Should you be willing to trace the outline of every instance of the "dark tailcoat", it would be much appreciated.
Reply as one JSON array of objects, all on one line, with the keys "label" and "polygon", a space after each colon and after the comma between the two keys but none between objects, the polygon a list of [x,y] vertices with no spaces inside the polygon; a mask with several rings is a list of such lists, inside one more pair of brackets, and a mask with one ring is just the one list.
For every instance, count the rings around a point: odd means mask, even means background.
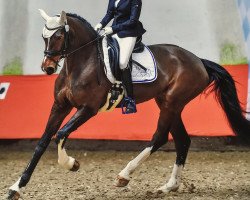
[{"label": "dark tailcoat", "polygon": [[142,23],[139,21],[140,13],[141,13],[142,1],[140,0],[120,0],[117,7],[115,7],[115,0],[109,0],[109,3],[107,12],[101,23],[104,28],[114,17],[114,20],[112,26],[114,33],[117,33],[120,38],[129,37],[138,37],[144,34],[146,31],[143,27]]}]

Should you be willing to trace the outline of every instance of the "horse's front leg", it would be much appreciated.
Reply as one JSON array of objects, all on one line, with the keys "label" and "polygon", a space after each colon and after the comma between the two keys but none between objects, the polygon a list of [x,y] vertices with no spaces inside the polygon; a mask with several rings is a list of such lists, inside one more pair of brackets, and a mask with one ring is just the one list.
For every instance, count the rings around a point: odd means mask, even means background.
[{"label": "horse's front leg", "polygon": [[53,136],[58,130],[64,119],[69,113],[71,111],[72,107],[68,105],[63,106],[58,104],[55,102],[52,107],[51,113],[44,133],[40,140],[39,141],[36,147],[32,158],[22,175],[14,185],[13,185],[9,188],[9,192],[8,199],[13,200],[15,200],[19,198],[20,194],[20,189],[26,186],[30,179],[32,174],[40,159],[43,154],[48,146]]},{"label": "horse's front leg", "polygon": [[63,128],[58,131],[57,135],[58,153],[58,161],[59,165],[68,170],[74,171],[78,170],[80,166],[79,162],[75,159],[67,155],[66,151],[64,147],[66,141],[69,135],[75,130],[89,119],[94,116],[97,112],[92,111],[94,110],[86,106],[82,107],[82,108],[77,110],[77,111],[72,117],[64,126]]}]

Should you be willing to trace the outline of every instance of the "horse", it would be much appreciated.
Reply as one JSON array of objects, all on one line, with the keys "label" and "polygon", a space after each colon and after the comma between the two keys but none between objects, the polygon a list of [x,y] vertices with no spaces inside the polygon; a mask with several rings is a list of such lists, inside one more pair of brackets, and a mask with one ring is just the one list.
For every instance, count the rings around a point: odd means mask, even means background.
[{"label": "horse", "polygon": [[[94,116],[98,114],[100,108],[105,104],[108,92],[112,86],[105,73],[104,69],[105,67],[102,61],[102,51],[101,38],[88,22],[80,16],[62,11],[61,14],[53,17],[48,16],[43,10],[39,10],[46,23],[43,34],[45,43],[44,57],[41,67],[43,71],[50,75],[56,72],[60,60],[64,57],[64,64],[55,82],[54,93],[54,101],[45,130],[35,149],[33,156],[21,176],[15,184],[11,186],[9,190],[8,199],[18,199],[20,196],[20,189],[26,186],[29,181],[34,170],[53,137],[55,135],[58,146],[58,163],[68,170],[77,171],[80,166],[77,160],[67,155],[65,148],[65,143],[70,134],[79,127]],[[208,60],[202,59],[190,52],[176,45],[164,44],[147,46],[154,55],[157,65],[158,77],[153,83],[133,84],[135,100],[139,104],[154,98],[160,110],[158,122],[156,130],[151,140],[146,147],[137,157],[130,161],[127,165],[118,175],[116,179],[116,187],[123,187],[127,185],[131,179],[132,173],[153,153],[157,151],[161,146],[167,143],[169,132],[171,133],[175,144],[177,157],[173,167],[171,177],[159,190],[164,192],[177,191],[181,182],[181,175],[187,156],[191,141],[189,136],[182,121],[181,114],[184,108],[190,101],[210,87],[210,92],[214,91],[217,99],[225,113],[233,132],[240,138],[249,139],[250,127],[250,123],[244,116],[245,112],[242,108],[238,98],[235,83],[232,77],[223,67],[218,64]],[[76,108],[77,110],[68,122],[60,129],[61,124],[72,108]]]}]

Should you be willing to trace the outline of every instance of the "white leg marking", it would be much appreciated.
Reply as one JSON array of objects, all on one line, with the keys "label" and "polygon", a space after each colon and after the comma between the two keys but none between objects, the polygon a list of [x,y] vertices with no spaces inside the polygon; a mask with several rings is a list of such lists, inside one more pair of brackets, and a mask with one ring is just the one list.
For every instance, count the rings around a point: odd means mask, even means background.
[{"label": "white leg marking", "polygon": [[21,179],[22,178],[19,178],[17,182],[9,188],[10,190],[17,191],[19,194],[20,192],[19,184]]},{"label": "white leg marking", "polygon": [[60,140],[60,143],[58,145],[58,161],[59,165],[68,170],[71,170],[72,169],[75,162],[75,159],[67,155],[65,148],[62,148],[63,140]]},{"label": "white leg marking", "polygon": [[179,165],[174,164],[173,170],[171,176],[171,177],[168,182],[168,183],[159,188],[158,190],[162,191],[167,193],[171,191],[175,191],[179,188],[181,180],[181,173],[183,169],[183,165],[177,166]]},{"label": "white leg marking", "polygon": [[130,180],[130,176],[140,164],[144,161],[150,156],[151,152],[151,151],[153,147],[149,147],[145,149],[136,157],[136,158],[129,162],[125,168],[119,173],[119,176],[128,180]]}]

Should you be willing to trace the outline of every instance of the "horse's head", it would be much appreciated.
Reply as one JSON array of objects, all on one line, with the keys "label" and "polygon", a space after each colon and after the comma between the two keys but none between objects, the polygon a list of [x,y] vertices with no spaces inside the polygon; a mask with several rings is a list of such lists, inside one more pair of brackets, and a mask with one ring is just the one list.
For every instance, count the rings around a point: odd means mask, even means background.
[{"label": "horse's head", "polygon": [[44,71],[49,75],[50,75],[56,72],[59,61],[63,58],[66,50],[68,46],[68,37],[69,27],[67,24],[67,19],[66,14],[63,10],[60,15],[57,15],[53,17],[48,16],[45,11],[39,9],[41,15],[46,22],[43,31],[42,35],[44,39],[45,43],[44,59],[40,68]]}]

